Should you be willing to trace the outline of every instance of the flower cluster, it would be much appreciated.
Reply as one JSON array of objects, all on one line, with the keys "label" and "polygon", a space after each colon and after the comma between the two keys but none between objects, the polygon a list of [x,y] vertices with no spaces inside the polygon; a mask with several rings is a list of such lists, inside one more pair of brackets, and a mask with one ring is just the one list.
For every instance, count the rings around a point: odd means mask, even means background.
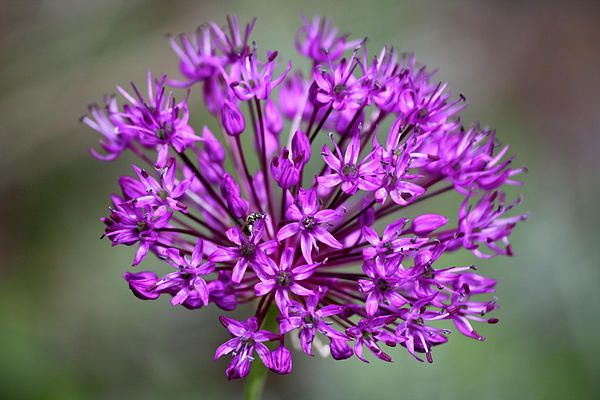
[{"label": "flower cluster", "polygon": [[[213,304],[226,311],[246,304],[255,306],[246,322],[223,316],[219,319],[233,337],[217,349],[215,357],[232,356],[226,375],[229,379],[245,377],[258,359],[278,375],[292,372],[292,346],[310,356],[316,351],[338,360],[350,358],[392,360],[390,348],[401,346],[418,361],[432,361],[432,348],[448,341],[449,330],[437,326],[447,320],[463,335],[482,341],[472,324],[498,322],[486,315],[498,307],[493,297],[495,281],[477,274],[475,266],[445,266],[442,255],[464,249],[481,258],[513,254],[508,240],[513,228],[527,216],[511,213],[519,201],[507,202],[503,187],[521,184],[514,179],[525,168],[512,168],[507,146],[499,145],[493,130],[462,126],[458,115],[466,101],[462,95],[455,97],[410,55],[400,55],[388,47],[369,59],[365,40],[350,40],[321,17],[305,21],[296,38],[297,51],[312,61],[312,73],[290,72],[292,63],[282,64],[277,51],[267,51],[263,58],[250,40],[255,21],[241,27],[236,17],[228,18],[226,28],[213,23],[201,27],[193,34],[169,38],[184,79],[148,75],[147,90],[117,88],[123,98],[107,97],[104,106],[93,105],[83,121],[101,135],[100,148],[91,153],[100,160],[113,160],[126,150],[140,158],[131,175],[119,179],[121,193],[113,196],[109,216],[103,219],[106,237],[114,245],[135,246],[134,267],[152,252],[170,270],[161,276],[149,271],[126,272],[124,277],[135,296],[148,301],[167,295],[173,305],[195,310]],[[221,135],[220,139],[208,126],[193,129],[189,121],[188,92],[199,89]],[[463,199],[455,214],[425,213],[402,214],[406,209],[418,204],[423,209],[426,199],[453,194]]]}]

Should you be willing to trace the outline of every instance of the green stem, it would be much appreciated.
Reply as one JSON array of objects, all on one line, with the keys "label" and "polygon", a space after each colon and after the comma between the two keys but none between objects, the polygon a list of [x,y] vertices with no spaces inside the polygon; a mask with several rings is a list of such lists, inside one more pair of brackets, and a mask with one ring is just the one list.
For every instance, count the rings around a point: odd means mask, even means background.
[{"label": "green stem", "polygon": [[253,363],[252,368],[249,374],[245,379],[244,398],[246,400],[260,400],[263,393],[267,375],[267,369],[262,362],[258,361]]},{"label": "green stem", "polygon": [[[258,357],[252,364],[251,370],[249,374],[245,379],[244,398],[246,400],[260,400],[263,394],[268,370]],[[260,329],[265,329],[273,332],[277,330],[278,323],[276,318],[278,314],[278,310],[275,304],[272,303],[261,325]]]}]

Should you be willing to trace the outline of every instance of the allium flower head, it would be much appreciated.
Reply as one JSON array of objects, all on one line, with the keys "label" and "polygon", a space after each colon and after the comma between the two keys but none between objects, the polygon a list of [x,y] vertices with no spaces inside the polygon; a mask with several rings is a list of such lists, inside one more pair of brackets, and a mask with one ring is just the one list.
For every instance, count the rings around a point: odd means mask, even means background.
[{"label": "allium flower head", "polygon": [[[278,51],[260,52],[250,37],[256,21],[240,26],[236,17],[228,17],[226,28],[214,22],[199,28],[194,34],[171,37],[170,42],[182,75],[182,80],[148,74],[147,90],[118,88],[123,98],[107,97],[104,106],[92,105],[83,122],[101,135],[100,150],[91,153],[100,160],[112,160],[128,150],[139,158],[130,174],[119,178],[120,195],[113,195],[103,235],[115,245],[135,246],[134,267],[152,253],[162,262],[162,271],[128,271],[123,276],[133,294],[144,301],[167,297],[172,305],[193,310],[214,305],[227,312],[237,308],[247,315],[241,322],[222,315],[220,321],[233,337],[217,348],[214,359],[229,356],[228,379],[245,378],[256,361],[278,374],[292,373],[294,348],[307,355],[330,355],[335,360],[349,359],[393,361],[403,349],[417,360],[432,362],[432,349],[447,342],[450,328],[478,341],[485,339],[476,331],[476,324],[499,322],[486,314],[496,310],[495,281],[479,274],[475,266],[446,266],[443,255],[462,250],[482,259],[514,254],[508,239],[515,228],[528,215],[512,213],[521,200],[508,200],[503,188],[521,183],[514,178],[526,169],[513,167],[508,145],[499,144],[495,131],[477,126],[463,127],[458,116],[467,103],[463,95],[455,96],[411,55],[401,55],[388,46],[370,57],[364,39],[351,41],[324,18],[305,19],[296,37],[296,49],[313,63],[310,71],[291,71],[292,62],[282,63]],[[189,120],[188,93],[177,93],[176,88],[201,91],[206,107],[220,126],[220,135],[204,126],[193,128]],[[456,211],[445,213],[428,207],[427,199],[453,194],[463,200]],[[418,205],[418,212],[404,213]]]}]

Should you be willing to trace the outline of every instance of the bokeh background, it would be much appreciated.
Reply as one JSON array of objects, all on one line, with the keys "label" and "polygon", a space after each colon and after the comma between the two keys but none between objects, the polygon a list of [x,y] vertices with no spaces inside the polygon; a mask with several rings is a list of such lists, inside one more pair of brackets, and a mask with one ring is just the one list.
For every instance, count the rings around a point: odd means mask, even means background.
[{"label": "bokeh background", "polygon": [[[88,104],[115,90],[114,85],[142,79],[148,65],[155,71],[176,73],[177,63],[163,34],[192,31],[199,24],[214,19],[221,22],[228,13],[238,14],[242,20],[259,17],[254,37],[261,49],[279,48],[283,57],[297,60],[292,39],[303,15],[331,15],[337,25],[355,37],[368,35],[371,51],[387,43],[415,52],[421,61],[440,68],[439,78],[466,95],[469,105],[464,117],[496,128],[502,141],[510,143],[519,163],[528,166],[522,210],[530,210],[531,219],[517,228],[512,240],[517,257],[480,262],[482,273],[499,279],[500,324],[479,329],[488,338],[483,344],[453,334],[449,345],[436,349],[432,366],[419,364],[403,351],[394,351],[395,364],[346,362],[296,356],[293,376],[268,378],[265,398],[316,399],[408,398],[481,399],[585,399],[600,398],[600,315],[598,253],[600,148],[600,7],[598,2],[413,1],[169,2],[159,0],[49,1],[1,1],[0,8],[0,397],[8,399],[241,399],[242,384],[224,379],[225,361],[212,362],[214,348],[228,336],[216,320],[217,310],[195,312],[171,308],[166,301],[143,303],[131,295],[121,277],[131,262],[132,248],[110,248],[108,242],[98,240],[103,228],[98,219],[104,214],[118,175],[130,172],[131,158],[104,165],[90,157],[87,150],[98,138],[78,121]],[[209,117],[199,110],[193,117],[197,127]],[[455,261],[469,263],[472,257],[464,254]]]}]

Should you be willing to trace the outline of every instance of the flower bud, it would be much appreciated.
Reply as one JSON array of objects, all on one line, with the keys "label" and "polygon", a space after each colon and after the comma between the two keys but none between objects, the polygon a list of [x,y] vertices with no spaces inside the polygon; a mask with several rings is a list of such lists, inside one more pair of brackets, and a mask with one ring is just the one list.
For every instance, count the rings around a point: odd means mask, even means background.
[{"label": "flower bud", "polygon": [[447,218],[441,215],[435,214],[423,214],[413,219],[412,225],[412,232],[419,236],[427,235],[432,232],[444,225],[448,222]]},{"label": "flower bud", "polygon": [[289,159],[289,151],[284,147],[283,151],[279,156],[272,159],[271,166],[271,171],[273,178],[282,189],[287,189],[299,183],[299,173],[295,166]]},{"label": "flower bud", "polygon": [[240,197],[240,190],[237,184],[231,175],[224,173],[221,184],[221,192],[226,202],[229,209],[236,218],[240,218],[245,217],[248,211],[248,202]]},{"label": "flower bud", "polygon": [[311,145],[309,140],[307,136],[303,131],[297,130],[292,138],[292,143],[291,141],[293,159],[298,161],[299,167],[303,167],[311,158]]},{"label": "flower bud", "polygon": [[155,285],[158,280],[157,276],[155,273],[148,271],[141,272],[135,273],[126,272],[123,277],[128,282],[129,286],[134,295],[140,299],[145,300],[152,300],[156,299],[160,296],[160,292],[153,292],[152,289]]},{"label": "flower bud", "polygon": [[278,374],[283,375],[291,373],[292,369],[292,356],[290,350],[283,346],[281,346],[275,350],[271,352],[271,360],[269,368],[274,372]]},{"label": "flower bud", "polygon": [[211,114],[218,115],[218,114],[223,106],[225,97],[224,89],[216,78],[212,78],[205,81],[204,85],[202,87],[204,103]]},{"label": "flower bud", "polygon": [[221,121],[224,128],[227,134],[231,136],[238,136],[244,131],[245,127],[245,121],[244,117],[242,113],[239,109],[232,101],[226,100],[221,110]]},{"label": "flower bud", "polygon": [[331,339],[330,346],[330,350],[332,357],[336,360],[341,360],[346,359],[352,356],[353,352],[351,348],[345,340],[335,339]]},{"label": "flower bud", "polygon": [[281,114],[277,107],[271,99],[267,99],[265,103],[265,119],[266,125],[268,129],[272,134],[277,135],[282,131],[283,127],[283,122]]},{"label": "flower bud", "polygon": [[302,76],[300,73],[296,73],[284,81],[281,87],[278,98],[281,110],[287,119],[293,119],[299,110],[299,107],[302,107],[302,101],[304,89],[304,81]]},{"label": "flower bud", "polygon": [[209,128],[205,126],[203,129],[203,142],[206,153],[209,159],[214,162],[221,164],[223,163],[226,157],[226,153],[223,147],[220,142],[216,139],[214,135]]}]

